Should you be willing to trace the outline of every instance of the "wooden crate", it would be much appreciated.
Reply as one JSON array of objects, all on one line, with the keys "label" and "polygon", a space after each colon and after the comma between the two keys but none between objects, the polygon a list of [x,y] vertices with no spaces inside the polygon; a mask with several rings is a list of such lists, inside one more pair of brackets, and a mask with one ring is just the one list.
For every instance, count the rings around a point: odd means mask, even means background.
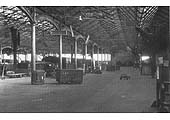
[{"label": "wooden crate", "polygon": [[45,71],[41,70],[37,70],[35,71],[31,74],[35,74],[30,77],[32,77],[31,81],[32,79],[31,84],[34,85],[40,85],[44,84],[45,78]]}]

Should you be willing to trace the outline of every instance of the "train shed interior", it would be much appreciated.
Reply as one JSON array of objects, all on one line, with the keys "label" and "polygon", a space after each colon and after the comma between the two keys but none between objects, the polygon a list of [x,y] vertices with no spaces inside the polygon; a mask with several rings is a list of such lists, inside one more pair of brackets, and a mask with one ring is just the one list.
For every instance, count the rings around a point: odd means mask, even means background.
[{"label": "train shed interior", "polygon": [[0,112],[5,113],[37,112],[44,113],[54,112],[55,113],[97,113],[155,113],[170,112],[170,84],[169,71],[170,49],[169,36],[170,6],[0,6],[0,97]]}]

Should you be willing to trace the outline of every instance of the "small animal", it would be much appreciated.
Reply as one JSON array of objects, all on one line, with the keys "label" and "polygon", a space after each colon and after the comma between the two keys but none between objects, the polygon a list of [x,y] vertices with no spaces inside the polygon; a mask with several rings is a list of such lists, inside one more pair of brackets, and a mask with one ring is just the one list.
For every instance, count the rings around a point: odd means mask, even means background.
[{"label": "small animal", "polygon": [[130,76],[126,74],[121,74],[120,79],[120,80],[124,79],[122,80],[129,80],[130,78]]}]

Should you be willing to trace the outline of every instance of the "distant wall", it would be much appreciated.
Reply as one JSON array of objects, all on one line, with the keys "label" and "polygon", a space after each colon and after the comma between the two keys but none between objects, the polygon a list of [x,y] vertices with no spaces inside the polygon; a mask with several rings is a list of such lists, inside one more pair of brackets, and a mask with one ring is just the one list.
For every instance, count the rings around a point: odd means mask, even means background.
[{"label": "distant wall", "polygon": [[123,64],[127,63],[128,62],[133,62],[134,61],[133,58],[132,54],[128,52],[124,51],[120,51],[122,52],[117,53],[113,56],[112,57],[111,64],[116,64],[117,61],[118,63],[118,61],[122,63]]}]

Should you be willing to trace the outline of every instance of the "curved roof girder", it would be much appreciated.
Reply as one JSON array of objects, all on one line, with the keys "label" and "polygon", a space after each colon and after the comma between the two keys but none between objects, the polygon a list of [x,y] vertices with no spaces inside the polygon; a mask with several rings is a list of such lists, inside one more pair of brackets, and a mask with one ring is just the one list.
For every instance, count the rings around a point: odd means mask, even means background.
[{"label": "curved roof girder", "polygon": [[[28,35],[30,31],[30,28],[29,30],[25,28],[31,27],[30,26],[30,24],[27,24],[28,23],[32,23],[34,22],[30,20],[27,15],[23,14],[19,14],[22,12],[21,9],[26,11],[28,13],[29,17],[31,16],[30,11],[23,7],[18,7],[20,8],[13,6],[15,7],[6,7],[7,9],[6,9],[5,8],[3,12],[2,10],[2,15],[7,13],[7,17],[9,18],[4,17],[3,20],[7,19],[7,20],[9,19],[11,23],[14,22],[16,23],[11,24],[9,23],[10,25],[14,25],[14,27],[17,23],[17,26],[16,27],[20,29],[19,31],[21,30],[22,36],[24,35],[22,42],[23,43],[22,46],[25,46],[25,42],[26,42],[26,47],[28,47],[28,44],[27,43],[29,42],[24,41],[27,39],[28,41],[28,38],[26,38],[26,35]],[[59,27],[56,21],[53,20],[50,16],[44,15],[39,15],[38,14],[37,19],[41,21],[40,24],[44,24],[46,29],[47,27],[49,31],[50,29],[51,31],[51,26],[53,25],[56,29],[59,29]],[[15,21],[15,18],[18,18],[18,16],[20,17],[21,16],[23,18],[24,21],[26,17],[27,18],[26,22],[25,20],[26,24],[25,24],[20,23],[23,22],[19,20],[17,21],[18,20]],[[37,28],[39,32],[37,34],[41,32],[38,28],[42,26],[43,29],[43,25],[39,25],[41,26],[37,26]],[[45,21],[47,22],[42,22],[42,20]],[[8,9],[9,9],[10,10],[8,13]],[[4,12],[6,10],[7,10],[7,12]],[[10,11],[12,11],[14,12],[10,12]],[[24,29],[24,30],[22,29],[23,27]],[[20,15],[25,15],[23,16]],[[21,24],[23,25],[18,25]],[[49,25],[50,23],[51,25]],[[16,14],[13,14],[14,13]],[[20,28],[21,26],[21,29]]]},{"label": "curved roof girder", "polygon": [[76,40],[81,39],[85,40],[85,38],[81,35],[76,35],[75,38]]},{"label": "curved roof girder", "polygon": [[58,27],[59,23],[59,21],[57,25],[56,22],[52,17],[45,15],[38,15],[36,19],[38,20],[36,21],[41,20],[45,20],[49,22],[54,25],[57,30],[60,30],[59,25]]},{"label": "curved roof girder", "polygon": [[29,12],[26,8],[21,6],[17,6],[21,11],[25,13],[28,18],[29,18],[31,23],[34,23],[35,22],[31,14],[30,12],[29,14]]}]

